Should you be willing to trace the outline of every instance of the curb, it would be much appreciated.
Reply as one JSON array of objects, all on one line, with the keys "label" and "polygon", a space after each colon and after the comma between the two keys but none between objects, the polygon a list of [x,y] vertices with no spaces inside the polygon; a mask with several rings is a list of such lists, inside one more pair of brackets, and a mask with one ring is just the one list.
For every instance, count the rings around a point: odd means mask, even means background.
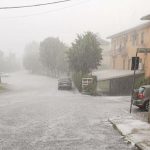
[{"label": "curb", "polygon": [[144,144],[140,143],[136,143],[135,145],[138,149],[143,150],[149,150],[149,148],[147,148]]},{"label": "curb", "polygon": [[138,143],[134,145],[136,146],[136,147],[141,150],[145,150],[144,146],[141,144]]},{"label": "curb", "polygon": [[124,137],[130,144],[134,145],[140,150],[146,150],[142,144],[140,143],[136,143],[131,140],[128,136],[123,134],[121,130],[117,127],[116,122],[115,124],[112,120],[108,119],[109,122],[113,125],[114,129],[118,130],[119,133],[123,136],[124,136]]}]

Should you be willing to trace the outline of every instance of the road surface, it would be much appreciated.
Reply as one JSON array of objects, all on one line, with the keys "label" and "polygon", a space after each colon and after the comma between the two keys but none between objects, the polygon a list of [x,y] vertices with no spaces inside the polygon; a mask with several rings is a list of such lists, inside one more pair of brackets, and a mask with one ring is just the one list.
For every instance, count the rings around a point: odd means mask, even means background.
[{"label": "road surface", "polygon": [[57,91],[57,80],[48,77],[33,75],[23,72],[19,72],[21,73],[16,73],[7,78],[3,79],[3,81],[9,84],[10,91],[5,92],[0,94],[0,150],[131,150],[135,149],[132,145],[128,144],[118,132],[112,126],[108,121],[108,117],[120,116],[128,114],[129,106],[129,98],[115,97],[95,97],[84,95],[82,95],[76,91]]}]

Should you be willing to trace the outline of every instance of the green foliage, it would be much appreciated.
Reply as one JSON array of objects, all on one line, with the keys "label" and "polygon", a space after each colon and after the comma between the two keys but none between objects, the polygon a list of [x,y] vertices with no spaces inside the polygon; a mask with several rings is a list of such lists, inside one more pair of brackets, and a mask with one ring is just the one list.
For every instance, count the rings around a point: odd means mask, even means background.
[{"label": "green foliage", "polygon": [[39,60],[39,44],[35,42],[31,42],[33,43],[28,44],[25,49],[23,60],[23,64],[25,68],[26,69],[31,72],[34,73],[40,73],[42,69],[42,66]]},{"label": "green foliage", "polygon": [[74,72],[72,79],[73,77],[73,81],[77,89],[81,92],[82,90],[82,77],[83,77],[81,72],[76,72],[75,74]]},{"label": "green foliage", "polygon": [[146,78],[144,76],[140,77],[140,78],[136,80],[135,87],[136,88],[138,88],[143,85],[150,85],[150,78]]},{"label": "green foliage", "polygon": [[0,72],[13,72],[20,69],[20,64],[17,59],[15,54],[10,52],[9,54],[5,56],[3,52],[3,51],[0,50]]},{"label": "green foliage", "polygon": [[95,76],[88,75],[84,75],[80,72],[76,73],[74,73],[73,76],[73,80],[75,85],[80,92],[82,92],[82,78],[87,78],[92,77],[93,79],[93,83],[92,83],[85,87],[85,89],[84,89],[87,94],[92,95],[96,95],[97,81],[97,77]]},{"label": "green foliage", "polygon": [[8,88],[5,84],[1,84],[0,82],[0,92],[2,92],[8,90]]},{"label": "green foliage", "polygon": [[59,73],[59,72],[64,73],[62,72],[66,72],[67,68],[67,62],[65,58],[65,53],[67,50],[67,48],[64,43],[62,43],[58,38],[48,37],[50,38],[46,38],[45,40],[41,42],[40,47],[40,59],[44,67],[48,69],[47,70],[51,72],[51,74],[54,74],[55,75]]},{"label": "green foliage", "polygon": [[95,76],[89,76],[87,77],[92,77],[93,79],[93,83],[92,83],[85,87],[85,91],[90,95],[97,95],[97,90],[96,92],[97,86],[97,77]]},{"label": "green foliage", "polygon": [[100,47],[100,43],[95,34],[91,32],[88,32],[82,35],[78,35],[77,40],[76,38],[75,43],[72,43],[72,47],[70,49],[68,53],[68,57],[70,69],[76,72],[83,72],[81,73],[86,74],[90,72],[91,72],[92,69],[97,69],[97,67],[101,64],[102,56],[101,54],[102,50]]}]

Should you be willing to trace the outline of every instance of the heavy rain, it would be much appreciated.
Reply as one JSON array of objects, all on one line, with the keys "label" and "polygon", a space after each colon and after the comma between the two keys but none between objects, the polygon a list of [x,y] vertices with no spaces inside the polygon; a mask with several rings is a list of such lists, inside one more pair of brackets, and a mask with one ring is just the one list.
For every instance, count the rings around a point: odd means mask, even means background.
[{"label": "heavy rain", "polygon": [[150,1],[134,0],[104,0],[30,0],[26,1],[12,0],[2,0],[0,3],[0,17],[1,21],[0,28],[0,150],[101,150],[150,150],[150,143],[150,86],[150,13],[149,9]]}]

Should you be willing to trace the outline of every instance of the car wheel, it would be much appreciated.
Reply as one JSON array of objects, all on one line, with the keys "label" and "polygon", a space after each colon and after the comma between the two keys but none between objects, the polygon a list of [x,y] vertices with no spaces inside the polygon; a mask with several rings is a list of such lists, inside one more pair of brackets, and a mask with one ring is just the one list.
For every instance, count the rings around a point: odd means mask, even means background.
[{"label": "car wheel", "polygon": [[148,100],[145,104],[145,110],[148,111],[149,109],[149,102]]}]

